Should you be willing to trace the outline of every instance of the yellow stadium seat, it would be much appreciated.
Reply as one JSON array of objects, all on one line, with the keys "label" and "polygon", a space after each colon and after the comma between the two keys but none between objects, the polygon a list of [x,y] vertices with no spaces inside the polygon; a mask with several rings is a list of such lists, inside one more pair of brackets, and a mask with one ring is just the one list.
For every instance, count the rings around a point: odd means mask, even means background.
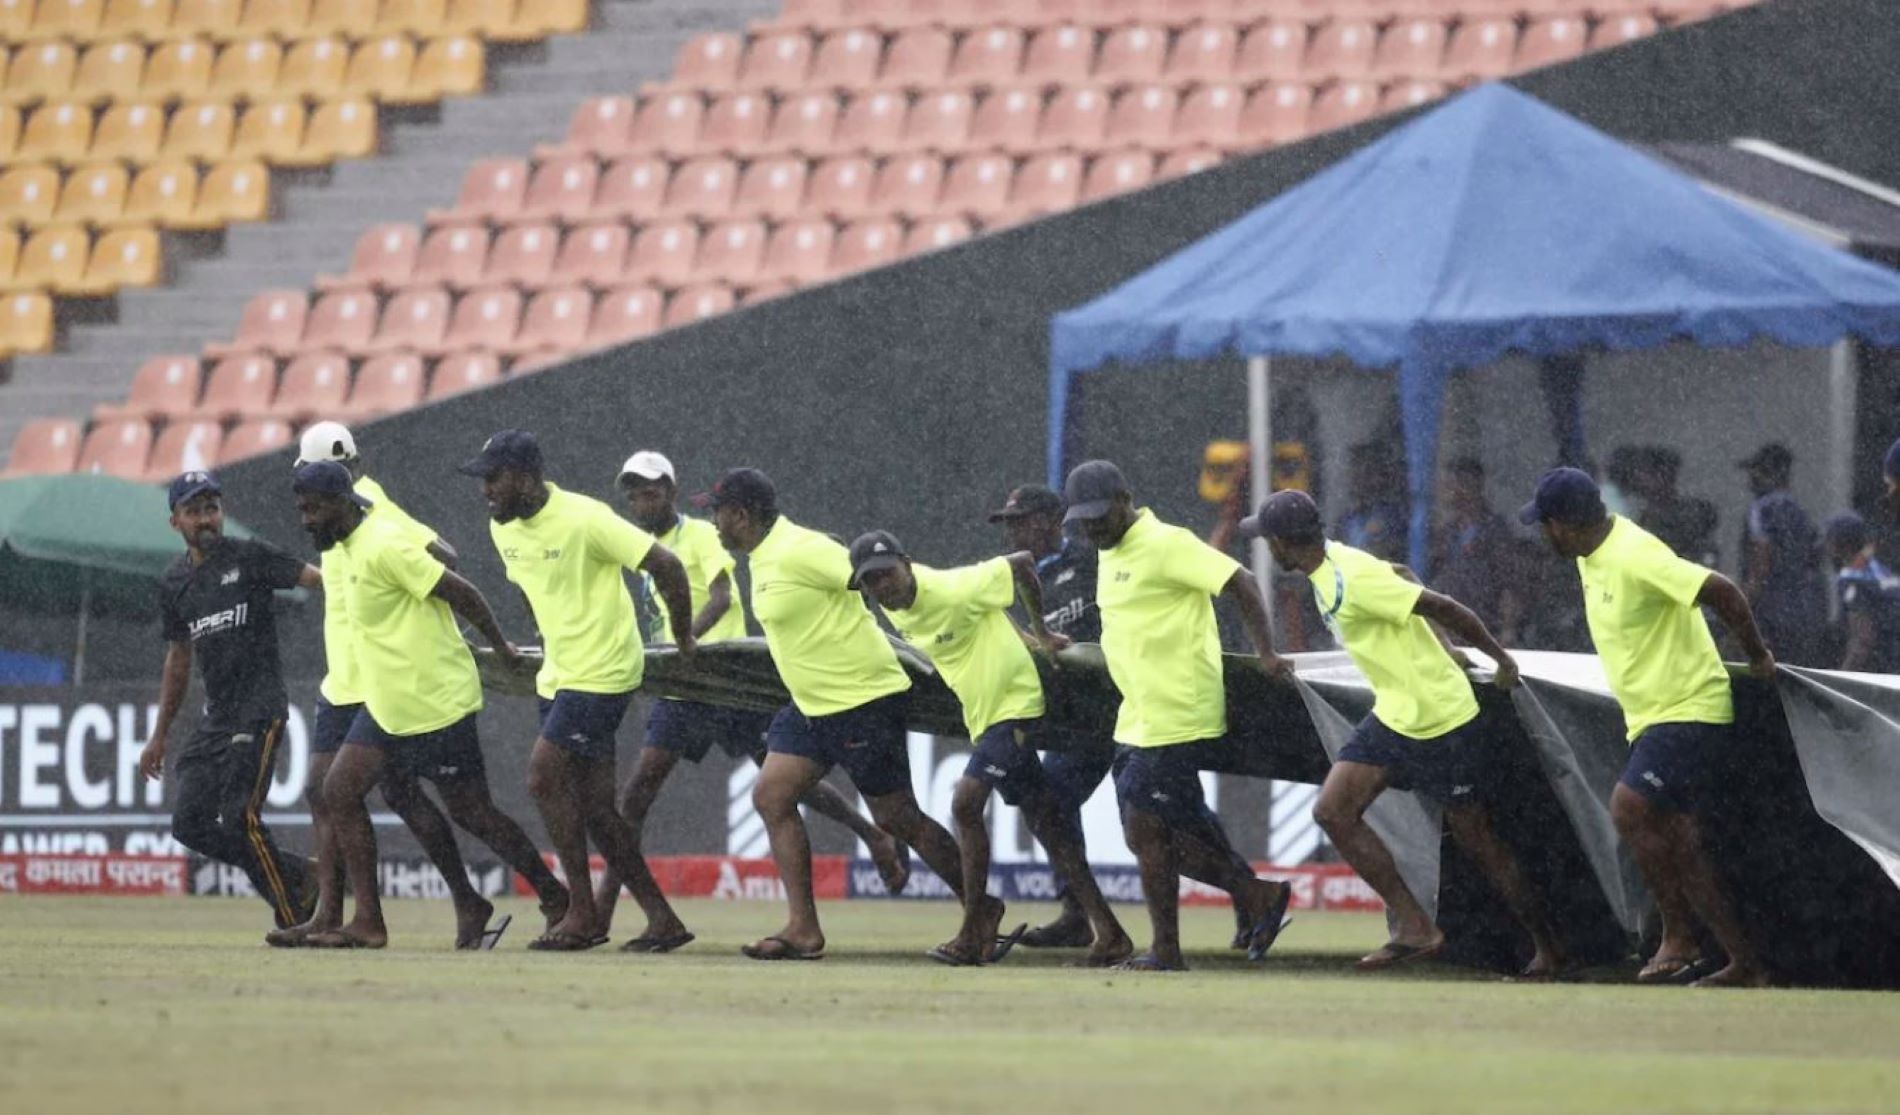
[{"label": "yellow stadium seat", "polygon": [[574,34],[587,30],[590,22],[589,0],[518,0],[522,20],[530,20],[542,35],[555,34]]},{"label": "yellow stadium seat", "polygon": [[52,299],[44,293],[19,293],[0,300],[0,349],[13,353],[37,353],[51,351],[55,334]]},{"label": "yellow stadium seat", "polygon": [[68,98],[98,105],[117,100],[131,99],[139,96],[146,65],[146,48],[139,42],[122,39],[97,43],[88,48],[80,59]]},{"label": "yellow stadium seat", "polygon": [[250,106],[240,117],[230,148],[231,158],[279,164],[294,158],[302,146],[307,123],[306,109],[299,101],[274,101]]},{"label": "yellow stadium seat", "polygon": [[71,44],[63,42],[46,42],[18,47],[10,61],[5,86],[0,88],[0,102],[23,105],[36,104],[44,100],[65,95],[73,83],[78,61],[77,52]]},{"label": "yellow stadium seat", "polygon": [[11,229],[0,229],[0,287],[10,281],[16,271],[21,244],[19,234]]},{"label": "yellow stadium seat", "polygon": [[69,293],[93,297],[109,295],[124,287],[146,287],[156,285],[162,278],[162,250],[158,231],[149,227],[120,229],[106,233],[94,244],[83,277]]},{"label": "yellow stadium seat", "polygon": [[0,167],[10,162],[18,146],[22,126],[21,113],[17,107],[6,105],[0,105]]},{"label": "yellow stadium seat", "polygon": [[425,103],[429,98],[415,96],[411,84],[415,61],[415,47],[409,39],[399,36],[387,36],[359,43],[353,53],[346,74],[344,88],[347,93],[368,96],[387,103],[404,104]]},{"label": "yellow stadium seat", "polygon": [[112,223],[122,215],[128,192],[130,176],[123,166],[116,164],[101,164],[76,169],[65,180],[54,214],[54,221],[59,224],[103,225]]},{"label": "yellow stadium seat", "polygon": [[84,42],[98,37],[104,9],[104,0],[38,0],[32,25],[27,32],[27,38],[33,40],[59,39]]},{"label": "yellow stadium seat", "polygon": [[92,110],[88,105],[56,100],[40,105],[27,120],[16,155],[19,161],[77,162],[84,158],[92,144],[94,121]]},{"label": "yellow stadium seat", "polygon": [[0,90],[5,87],[5,75],[10,71],[13,52],[12,44],[0,39]]},{"label": "yellow stadium seat", "polygon": [[446,0],[383,0],[372,33],[376,35],[407,34],[420,38],[426,38],[441,34],[446,22]]},{"label": "yellow stadium seat", "polygon": [[177,0],[171,24],[171,38],[195,38],[222,41],[237,36],[243,0]]},{"label": "yellow stadium seat", "polygon": [[181,159],[166,159],[144,167],[132,181],[118,225],[155,225],[163,227],[179,227],[188,222],[195,207],[199,174],[193,162]]},{"label": "yellow stadium seat", "polygon": [[76,226],[56,225],[37,230],[25,241],[10,285],[12,290],[48,290],[58,293],[69,293],[81,283],[92,243],[85,229]]},{"label": "yellow stadium seat", "polygon": [[434,101],[446,96],[464,96],[479,93],[485,88],[486,50],[481,41],[470,36],[431,40],[418,56],[411,80],[415,98],[420,101]]},{"label": "yellow stadium seat", "polygon": [[530,28],[526,35],[517,37],[518,10],[516,0],[448,0],[442,31],[447,34],[472,35],[495,41],[523,41],[537,37]]},{"label": "yellow stadium seat", "polygon": [[9,224],[40,225],[50,221],[55,210],[61,185],[61,176],[55,168],[42,164],[30,164],[11,167],[0,173],[0,223]]},{"label": "yellow stadium seat", "polygon": [[155,47],[147,61],[143,91],[143,96],[171,103],[201,98],[208,95],[216,51],[210,44],[201,40],[189,39],[163,43]]},{"label": "yellow stadium seat", "polygon": [[310,35],[333,35],[347,37],[363,37],[376,22],[379,15],[379,0],[314,0],[306,33]]},{"label": "yellow stadium seat", "polygon": [[161,150],[167,158],[185,158],[208,162],[220,160],[229,154],[235,130],[236,110],[232,105],[220,102],[199,102],[180,106],[172,115]]},{"label": "yellow stadium seat", "polygon": [[135,38],[148,42],[160,41],[169,37],[173,14],[174,0],[107,0],[101,26],[103,32],[109,35]]},{"label": "yellow stadium seat", "polygon": [[312,115],[301,147],[294,158],[286,159],[284,165],[302,167],[327,165],[339,159],[367,157],[376,153],[378,146],[378,119],[376,107],[368,100],[352,99],[321,104]]},{"label": "yellow stadium seat", "polygon": [[278,88],[281,95],[326,100],[341,96],[350,56],[348,41],[334,36],[302,40],[292,45],[286,55],[278,77]]},{"label": "yellow stadium seat", "polygon": [[165,124],[165,113],[162,105],[141,102],[113,104],[102,115],[91,147],[90,158],[96,161],[117,159],[135,163],[148,162],[159,155]]},{"label": "yellow stadium seat", "polygon": [[35,0],[0,0],[0,39],[11,42],[18,42],[25,38],[32,24],[35,8]]},{"label": "yellow stadium seat", "polygon": [[281,46],[271,39],[255,38],[228,43],[219,52],[212,74],[210,93],[211,97],[237,100],[260,99],[275,95],[283,53]]},{"label": "yellow stadium seat", "polygon": [[301,37],[309,22],[311,0],[247,0],[239,25],[239,32],[245,36],[272,37],[288,41]]},{"label": "yellow stadium seat", "polygon": [[202,179],[192,214],[180,227],[189,230],[215,230],[234,223],[262,221],[269,215],[269,171],[263,164],[251,162],[236,162],[217,165]]}]

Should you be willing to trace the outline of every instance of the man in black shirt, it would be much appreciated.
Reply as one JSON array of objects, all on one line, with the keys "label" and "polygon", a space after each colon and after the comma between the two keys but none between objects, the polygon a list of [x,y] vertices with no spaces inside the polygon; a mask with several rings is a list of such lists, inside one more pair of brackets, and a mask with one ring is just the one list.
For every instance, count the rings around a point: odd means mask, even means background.
[{"label": "man in black shirt", "polygon": [[171,725],[185,696],[195,657],[204,681],[206,704],[197,731],[183,744],[172,766],[177,792],[172,834],[184,845],[211,858],[240,867],[271,906],[279,929],[303,922],[314,907],[315,887],[304,860],[279,851],[261,817],[288,711],[273,616],[273,592],[282,589],[322,586],[317,569],[265,543],[224,537],[220,485],[209,473],[191,470],[174,479],[169,490],[170,522],[186,543],[187,551],[161,578],[161,615],[167,650],[162,676],[159,712],[151,739],[140,757],[140,771],[150,780],[162,777]]}]

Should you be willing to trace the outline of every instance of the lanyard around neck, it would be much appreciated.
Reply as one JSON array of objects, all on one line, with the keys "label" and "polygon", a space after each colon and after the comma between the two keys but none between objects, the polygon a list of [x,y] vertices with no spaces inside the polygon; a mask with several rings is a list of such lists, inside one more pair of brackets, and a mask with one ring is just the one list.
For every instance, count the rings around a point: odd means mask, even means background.
[{"label": "lanyard around neck", "polygon": [[1333,567],[1335,596],[1330,606],[1325,612],[1323,618],[1330,621],[1337,615],[1343,605],[1345,586],[1343,573],[1337,564],[1328,556],[1323,560]]}]

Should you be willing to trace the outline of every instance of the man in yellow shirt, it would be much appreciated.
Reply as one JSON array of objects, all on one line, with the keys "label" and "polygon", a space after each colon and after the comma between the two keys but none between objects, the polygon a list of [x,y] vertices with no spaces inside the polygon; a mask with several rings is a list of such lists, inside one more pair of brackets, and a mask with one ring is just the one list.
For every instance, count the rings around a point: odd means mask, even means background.
[{"label": "man in yellow shirt", "polygon": [[[478,589],[439,562],[396,517],[369,514],[370,501],[358,491],[349,470],[336,461],[316,461],[297,470],[292,486],[303,525],[320,551],[344,555],[343,583],[331,585],[330,596],[349,610],[362,704],[324,778],[323,798],[347,872],[355,906],[351,921],[340,928],[309,934],[304,943],[317,948],[382,948],[388,939],[380,904],[376,840],[365,799],[393,771],[406,779],[426,778],[436,785],[456,820],[517,862],[533,857],[534,848],[516,824],[492,806],[475,719],[483,701],[475,664],[456,624],[457,615],[475,627],[508,665],[520,661]],[[469,824],[469,817],[480,817],[487,828]]]},{"label": "man in yellow shirt", "polygon": [[[310,935],[341,928],[346,880],[322,792],[325,777],[363,703],[346,592],[326,598],[323,630],[327,673],[319,687],[306,785],[319,866],[319,900],[315,914],[305,924],[267,934],[267,942],[278,947],[299,947]],[[494,948],[510,918],[488,928],[494,909],[471,885],[449,821],[414,776],[393,768],[386,771],[381,787],[385,800],[410,831],[444,879],[457,913],[457,949]],[[535,888],[547,910],[565,909],[567,892],[514,821],[493,804],[484,780],[452,782],[443,790],[446,800],[453,799],[457,823],[488,845]],[[365,470],[352,434],[341,422],[319,421],[303,432],[296,468],[324,459],[342,464],[354,479],[354,491],[370,502],[369,513],[397,521],[434,558],[453,570],[459,555],[431,529],[410,517]],[[333,583],[347,584],[347,560],[341,549],[331,548],[321,560]]]},{"label": "man in yellow shirt", "polygon": [[[679,515],[677,482],[672,461],[657,451],[643,449],[627,459],[617,479],[631,519],[679,558],[686,571],[693,607],[693,635],[701,645],[746,637],[743,609],[735,607],[734,564],[709,521]],[[763,764],[770,714],[664,698],[655,702],[647,720],[645,742],[633,772],[621,788],[616,806],[639,839],[652,804],[680,759],[699,763],[715,745],[736,760]],[[902,892],[909,878],[908,852],[855,809],[834,787],[820,782],[801,803],[849,828],[868,846],[892,895]],[[694,939],[683,924],[662,925],[651,923],[621,946],[624,952],[668,952]],[[618,875],[608,868],[595,895],[603,932],[610,925],[620,887]],[[657,597],[652,597],[665,621],[665,607]]]},{"label": "man in yellow shirt", "polygon": [[1696,927],[1705,924],[1727,955],[1728,965],[1701,979],[1698,986],[1761,986],[1770,977],[1737,919],[1703,843],[1697,813],[1709,807],[1722,749],[1730,745],[1734,711],[1730,682],[1700,608],[1713,611],[1746,652],[1752,676],[1772,680],[1776,667],[1742,591],[1722,575],[1678,557],[1664,543],[1621,516],[1609,514],[1593,479],[1577,469],[1562,468],[1546,473],[1520,517],[1526,525],[1537,524],[1557,555],[1578,562],[1587,622],[1610,687],[1625,716],[1632,753],[1609,803],[1613,820],[1656,900],[1664,921],[1661,946],[1637,978],[1644,982],[1684,982],[1704,967]]},{"label": "man in yellow shirt", "polygon": [[741,950],[757,960],[809,960],[822,958],[825,942],[813,896],[809,839],[797,806],[833,766],[844,766],[880,828],[918,850],[925,863],[958,894],[962,894],[960,850],[948,831],[920,809],[911,784],[905,718],[911,681],[851,580],[851,566],[845,547],[780,515],[773,482],[757,469],[741,468],[727,471],[709,493],[720,541],[730,550],[750,555],[752,607],[791,702],[776,714],[767,733],[767,756],[752,798],[766,828],[788,900],[790,917],[783,929]]},{"label": "man in yellow shirt", "polygon": [[1065,485],[1066,516],[1100,552],[1097,596],[1103,627],[1101,646],[1111,677],[1122,697],[1113,738],[1125,749],[1115,781],[1127,841],[1137,858],[1154,935],[1151,949],[1119,966],[1136,972],[1185,970],[1178,932],[1179,875],[1216,880],[1247,912],[1249,958],[1262,959],[1284,925],[1292,887],[1259,879],[1213,850],[1229,843],[1208,811],[1198,774],[1221,766],[1230,748],[1220,648],[1212,601],[1216,594],[1235,603],[1265,673],[1276,678],[1290,674],[1293,664],[1274,652],[1260,588],[1239,564],[1183,529],[1164,524],[1145,508],[1138,509],[1121,471],[1109,461],[1085,461],[1070,472]]},{"label": "man in yellow shirt", "polygon": [[1514,854],[1494,832],[1482,796],[1487,741],[1472,684],[1432,623],[1479,649],[1496,663],[1495,684],[1507,690],[1518,684],[1517,664],[1473,611],[1454,599],[1424,588],[1404,569],[1324,536],[1320,510],[1304,491],[1277,492],[1239,524],[1242,536],[1265,538],[1280,569],[1309,578],[1319,614],[1372,686],[1376,703],[1336,759],[1315,802],[1314,816],[1335,846],[1394,914],[1392,940],[1357,963],[1360,970],[1379,970],[1436,955],[1446,940],[1400,874],[1389,848],[1362,816],[1387,787],[1413,791],[1442,805],[1445,823],[1460,847],[1476,861],[1532,938],[1533,954],[1522,976],[1548,979],[1563,969],[1563,952]]},{"label": "man in yellow shirt", "polygon": [[897,539],[886,531],[873,531],[858,538],[850,548],[854,583],[866,590],[885,612],[903,639],[930,659],[963,707],[966,733],[976,747],[953,793],[952,809],[962,854],[964,917],[958,936],[930,951],[931,958],[953,966],[981,965],[992,948],[1003,913],[1003,902],[986,893],[992,856],[984,813],[993,790],[1018,808],[1088,918],[1094,936],[1086,967],[1109,967],[1127,958],[1133,947],[1091,875],[1082,846],[1064,822],[1035,746],[1044,735],[1045,698],[1041,679],[1024,637],[1006,613],[1020,596],[1036,644],[1047,654],[1069,644],[1044,626],[1044,599],[1033,556],[1025,551],[946,571],[913,564]]},{"label": "man in yellow shirt", "polygon": [[572,891],[566,916],[529,946],[540,951],[578,951],[604,944],[607,936],[594,901],[587,851],[589,837],[650,919],[676,938],[684,930],[646,865],[635,833],[614,807],[616,733],[644,673],[644,651],[623,570],[649,574],[668,608],[675,642],[683,655],[695,648],[688,581],[680,559],[600,501],[565,491],[544,479],[542,451],[531,433],[508,429],[494,435],[460,471],[480,479],[491,517],[491,535],[510,579],[522,592],[543,639],[544,663],[536,679],[543,720],[530,757],[528,782]]}]

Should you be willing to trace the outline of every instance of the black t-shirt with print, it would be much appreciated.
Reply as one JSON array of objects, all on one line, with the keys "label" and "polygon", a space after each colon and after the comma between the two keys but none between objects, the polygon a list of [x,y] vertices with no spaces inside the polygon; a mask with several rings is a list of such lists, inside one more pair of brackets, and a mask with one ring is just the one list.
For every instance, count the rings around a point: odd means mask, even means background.
[{"label": "black t-shirt with print", "polygon": [[203,679],[207,698],[203,730],[231,732],[285,716],[287,705],[274,623],[273,592],[296,587],[305,562],[264,542],[226,538],[195,567],[187,554],[179,558],[161,578],[161,610],[163,637],[167,642],[189,642]]}]

